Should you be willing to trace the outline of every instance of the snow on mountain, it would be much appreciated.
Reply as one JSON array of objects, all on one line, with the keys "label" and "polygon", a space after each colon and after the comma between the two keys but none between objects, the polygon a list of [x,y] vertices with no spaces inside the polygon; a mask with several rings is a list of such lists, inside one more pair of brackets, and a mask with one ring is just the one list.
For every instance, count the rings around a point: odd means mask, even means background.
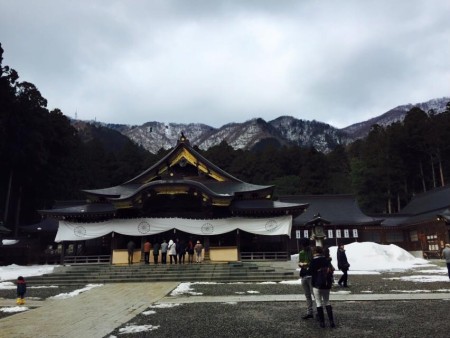
[{"label": "snow on mountain", "polygon": [[[354,124],[342,129],[338,129],[325,123],[298,119],[292,116],[281,116],[268,122],[260,118],[252,119],[243,123],[230,123],[218,128],[199,123],[182,124],[157,122],[148,122],[139,126],[134,126],[89,122],[95,125],[99,125],[119,132],[152,153],[157,153],[161,148],[169,149],[175,146],[182,131],[193,145],[205,150],[224,141],[235,149],[252,149],[262,141],[271,140],[270,144],[287,145],[291,144],[306,147],[313,147],[319,151],[326,153],[338,146],[347,144],[357,139],[367,136],[373,124],[378,124],[384,126],[403,120],[407,112],[414,107],[418,107],[427,112],[432,110],[437,113],[443,112],[450,101],[450,97],[431,99],[425,103],[409,104],[396,107],[381,115],[366,121]],[[74,123],[75,127],[80,130],[87,124]]]},{"label": "snow on mountain", "polygon": [[446,110],[446,106],[450,101],[450,97],[444,97],[442,98],[436,98],[423,103],[409,104],[398,106],[381,115],[363,122],[357,123],[341,129],[344,132],[353,140],[367,136],[371,127],[375,124],[382,126],[387,126],[393,123],[403,120],[406,115],[413,107],[417,107],[426,112],[433,111],[436,113],[441,113]]}]

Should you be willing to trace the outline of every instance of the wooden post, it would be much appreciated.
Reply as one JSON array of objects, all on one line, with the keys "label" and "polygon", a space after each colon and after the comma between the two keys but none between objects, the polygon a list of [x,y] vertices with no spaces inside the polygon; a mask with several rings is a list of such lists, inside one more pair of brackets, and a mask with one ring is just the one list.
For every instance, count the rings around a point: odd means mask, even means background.
[{"label": "wooden post", "polygon": [[241,247],[240,234],[239,229],[235,230],[237,231],[236,236],[236,242],[238,257],[238,261],[241,261],[241,249],[240,245]]},{"label": "wooden post", "polygon": [[60,263],[62,265],[64,265],[65,249],[65,243],[63,240],[61,243]]}]

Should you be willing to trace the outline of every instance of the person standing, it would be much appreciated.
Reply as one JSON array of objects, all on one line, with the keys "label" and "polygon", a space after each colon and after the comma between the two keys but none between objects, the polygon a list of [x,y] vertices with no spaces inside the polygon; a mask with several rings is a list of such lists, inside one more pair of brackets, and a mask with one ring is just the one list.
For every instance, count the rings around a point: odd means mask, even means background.
[{"label": "person standing", "polygon": [[19,276],[17,280],[17,299],[16,303],[19,305],[24,305],[25,303],[25,298],[24,298],[26,291],[26,283],[24,277],[20,276]]},{"label": "person standing", "polygon": [[168,254],[170,259],[170,263],[171,265],[173,260],[176,265],[177,263],[177,257],[176,246],[177,246],[175,242],[171,239],[169,240],[168,249]]},{"label": "person standing", "polygon": [[130,240],[127,245],[128,255],[128,264],[133,264],[133,258],[135,246],[135,243],[131,240]]},{"label": "person standing", "polygon": [[445,259],[448,271],[448,275],[450,280],[450,244],[447,243],[445,246],[445,247],[442,252],[442,258]]},{"label": "person standing", "polygon": [[198,239],[197,242],[195,246],[194,245],[194,249],[196,256],[196,263],[201,263],[202,261],[202,254],[203,246]]},{"label": "person standing", "polygon": [[194,251],[194,246],[191,240],[189,240],[187,247],[188,259],[188,263],[191,264],[193,263]]},{"label": "person standing", "polygon": [[[332,283],[332,273],[334,270],[330,260],[326,258],[322,247],[318,246],[314,248],[314,254],[309,266],[308,272],[312,277],[312,283],[317,309],[320,327],[325,328],[324,313],[324,306],[328,316],[330,327],[334,328],[335,326],[332,307],[329,301],[330,290]],[[331,271],[330,275],[326,274],[326,278],[322,278],[324,271]]]},{"label": "person standing", "polygon": [[162,245],[161,243],[161,262],[162,264],[166,264],[167,262],[167,256],[168,244],[164,238]]},{"label": "person standing", "polygon": [[156,241],[153,246],[153,250],[154,264],[158,264],[159,252],[160,246],[158,242]]},{"label": "person standing", "polygon": [[343,274],[339,280],[338,283],[341,287],[348,287],[348,272],[350,265],[348,262],[343,243],[340,243],[337,252],[338,269],[342,271],[344,273]]},{"label": "person standing", "polygon": [[149,242],[148,238],[144,244],[144,258],[145,264],[149,264],[149,259],[150,255],[151,245],[150,240]]},{"label": "person standing", "polygon": [[306,315],[302,316],[302,319],[308,319],[313,318],[313,302],[312,295],[313,291],[312,282],[312,276],[308,274],[308,268],[311,261],[313,257],[312,251],[310,245],[310,240],[307,238],[303,238],[299,241],[302,249],[299,253],[298,265],[300,268],[300,273],[301,283],[304,293],[306,300],[306,304],[307,308]]},{"label": "person standing", "polygon": [[184,241],[182,240],[177,239],[176,248],[178,259],[179,264],[184,264],[185,262],[186,246]]}]

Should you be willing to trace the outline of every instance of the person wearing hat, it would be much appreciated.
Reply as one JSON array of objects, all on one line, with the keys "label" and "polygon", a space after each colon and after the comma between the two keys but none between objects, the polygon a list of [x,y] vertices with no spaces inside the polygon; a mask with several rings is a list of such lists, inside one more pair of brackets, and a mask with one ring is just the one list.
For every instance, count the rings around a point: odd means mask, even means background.
[{"label": "person wearing hat", "polygon": [[447,243],[445,246],[445,247],[442,252],[442,258],[445,259],[448,271],[448,275],[450,280],[450,244]]},{"label": "person wearing hat", "polygon": [[197,242],[195,246],[194,245],[194,250],[196,254],[196,263],[201,263],[202,261],[202,255],[203,245],[201,244],[199,240],[197,240]]}]

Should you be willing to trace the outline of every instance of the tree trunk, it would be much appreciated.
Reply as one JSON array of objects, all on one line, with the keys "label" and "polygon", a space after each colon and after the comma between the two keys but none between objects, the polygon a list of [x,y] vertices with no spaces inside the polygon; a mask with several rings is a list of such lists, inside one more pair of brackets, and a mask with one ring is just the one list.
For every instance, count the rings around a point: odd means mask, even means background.
[{"label": "tree trunk", "polygon": [[18,237],[18,233],[20,221],[21,202],[22,190],[22,186],[19,187],[19,192],[18,196],[17,203],[14,228],[14,235],[16,239]]},{"label": "tree trunk", "polygon": [[436,178],[434,164],[433,157],[434,156],[430,155],[431,164],[432,176],[433,183],[433,187],[436,188],[437,184],[436,186]]},{"label": "tree trunk", "polygon": [[387,204],[388,210],[388,214],[392,214],[392,206],[391,193],[389,188],[388,191],[388,199]]},{"label": "tree trunk", "polygon": [[423,192],[426,192],[426,188],[425,179],[424,175],[422,162],[420,162],[420,171],[421,177],[423,188]]},{"label": "tree trunk", "polygon": [[11,192],[12,183],[13,175],[13,170],[11,169],[9,177],[8,188],[5,205],[4,216],[3,224],[6,226],[7,225],[9,208]]},{"label": "tree trunk", "polygon": [[442,162],[440,158],[439,159],[439,169],[441,182],[441,186],[445,186],[444,174],[443,173]]}]

